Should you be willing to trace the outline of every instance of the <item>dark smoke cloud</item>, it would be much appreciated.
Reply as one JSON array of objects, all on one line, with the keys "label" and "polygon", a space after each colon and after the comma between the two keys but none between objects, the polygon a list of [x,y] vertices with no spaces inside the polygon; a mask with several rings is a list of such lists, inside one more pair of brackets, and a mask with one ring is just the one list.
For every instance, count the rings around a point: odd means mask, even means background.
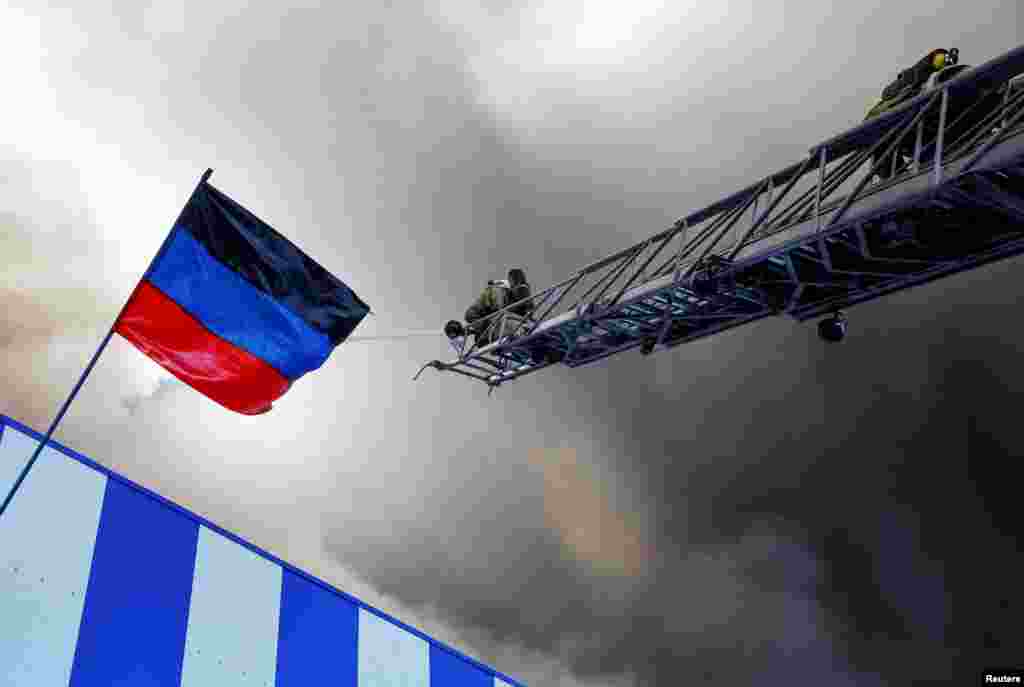
[{"label": "dark smoke cloud", "polygon": [[[371,601],[379,594],[389,610],[531,684],[587,685],[949,683],[987,663],[1010,663],[1021,566],[1008,469],[1021,452],[1012,409],[1020,380],[1014,319],[1019,263],[1007,263],[854,309],[852,336],[840,347],[824,348],[809,328],[774,319],[649,358],[627,357],[584,370],[558,369],[500,390],[494,397],[445,376],[408,379],[443,343],[368,342],[346,346],[256,425],[142,374],[136,351],[115,344],[64,427],[68,442],[196,510]],[[682,214],[799,158],[810,144],[857,121],[887,75],[920,52],[919,40],[958,43],[966,60],[987,60],[1017,40],[1018,5],[854,4],[724,3],[716,23],[697,31],[670,24],[643,68],[628,74],[607,65],[547,69],[532,50],[527,14],[496,9],[456,22],[462,6],[334,8],[187,4],[180,14],[117,1],[99,10],[74,6],[45,16],[47,44],[72,46],[41,61],[60,79],[54,102],[85,131],[118,148],[125,176],[192,179],[209,163],[215,181],[356,287],[378,314],[365,336],[437,326],[460,313],[483,280],[521,264],[538,287],[655,232]],[[7,411],[42,426],[92,349],[59,349],[50,334],[64,319],[46,308],[88,311],[71,297],[20,289],[8,324],[50,337],[51,347],[19,360],[4,350]],[[163,191],[149,231],[156,242],[181,196]],[[2,247],[21,252],[37,245],[35,228]],[[157,388],[154,402],[130,415],[120,406]],[[510,59],[496,61],[497,47],[520,40]],[[23,200],[18,215],[36,217],[44,210]],[[44,252],[37,263],[61,270],[60,259]],[[127,295],[136,272],[110,287]],[[5,274],[1,288],[12,291],[21,277]],[[71,207],[89,205],[53,189]]]},{"label": "dark smoke cloud", "polygon": [[[599,509],[572,504],[596,500],[594,489],[571,476],[551,495],[544,473],[530,477],[506,465],[465,486],[476,499],[483,481],[494,485],[484,502],[457,496],[442,509],[461,535],[409,528],[401,540],[403,566],[388,566],[389,555],[344,545],[346,559],[387,592],[414,606],[427,605],[448,613],[457,626],[479,627],[492,642],[513,641],[560,656],[583,678],[632,672],[643,685],[708,681],[715,684],[794,683],[858,684],[965,683],[982,666],[1015,661],[1011,611],[1024,601],[1014,580],[1022,571],[1019,530],[1013,515],[1012,463],[1024,450],[1013,424],[1014,399],[1021,382],[1013,329],[1005,328],[1015,304],[1015,262],[957,278],[857,309],[851,338],[840,347],[825,348],[808,327],[766,322],[756,334],[728,333],[712,345],[721,361],[697,374],[695,356],[679,350],[668,383],[647,362],[621,361],[602,370],[608,381],[586,387],[610,408],[598,416],[620,431],[610,461],[648,500],[655,513],[641,535],[658,551],[649,571],[622,579],[595,574],[586,544],[573,550],[559,531],[601,527],[600,542],[614,551],[621,528],[603,521]],[[521,463],[510,448],[502,449],[501,462]],[[547,456],[547,469],[560,470],[558,457]],[[552,528],[551,510],[564,513]]]}]

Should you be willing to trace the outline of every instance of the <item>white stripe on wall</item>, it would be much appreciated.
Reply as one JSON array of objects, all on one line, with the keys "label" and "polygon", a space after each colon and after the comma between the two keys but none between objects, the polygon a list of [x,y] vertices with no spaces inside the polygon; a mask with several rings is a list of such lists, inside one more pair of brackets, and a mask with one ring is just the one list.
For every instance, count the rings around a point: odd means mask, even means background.
[{"label": "white stripe on wall", "polygon": [[[107,478],[102,474],[48,447],[44,451],[0,520],[0,685],[14,687],[48,687],[68,684],[77,640]],[[5,497],[14,478],[4,482],[13,464],[18,472],[39,442],[6,425],[0,438],[0,484]]]},{"label": "white stripe on wall", "polygon": [[281,567],[201,525],[199,532],[195,572],[190,606],[181,687],[233,687],[273,687],[275,678],[282,572]]},{"label": "white stripe on wall", "polygon": [[0,499],[5,498],[10,488],[29,459],[38,443],[37,441],[7,425],[1,425],[0,430]]},{"label": "white stripe on wall", "polygon": [[358,647],[358,687],[430,687],[429,644],[424,640],[364,609],[359,610]]}]

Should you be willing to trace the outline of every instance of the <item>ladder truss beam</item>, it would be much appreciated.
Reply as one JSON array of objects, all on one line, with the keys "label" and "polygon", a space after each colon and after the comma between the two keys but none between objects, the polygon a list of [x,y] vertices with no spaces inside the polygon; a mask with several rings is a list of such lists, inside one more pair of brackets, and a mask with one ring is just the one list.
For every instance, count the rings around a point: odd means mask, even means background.
[{"label": "ladder truss beam", "polygon": [[[456,344],[457,358],[449,362],[433,361],[424,367],[456,372],[495,386],[556,364],[577,368],[638,347],[645,353],[669,348],[780,313],[802,321],[1024,251],[1024,46],[989,63],[964,71],[937,89],[812,148],[805,159],[679,221],[648,239],[576,272],[573,276],[487,318],[486,324],[496,342],[484,346]],[[731,247],[715,250],[746,215],[750,223]],[[512,317],[510,313],[521,305],[532,304],[534,317]],[[679,244],[658,267],[650,266],[678,236]],[[884,168],[892,177],[881,181],[875,174]]]}]

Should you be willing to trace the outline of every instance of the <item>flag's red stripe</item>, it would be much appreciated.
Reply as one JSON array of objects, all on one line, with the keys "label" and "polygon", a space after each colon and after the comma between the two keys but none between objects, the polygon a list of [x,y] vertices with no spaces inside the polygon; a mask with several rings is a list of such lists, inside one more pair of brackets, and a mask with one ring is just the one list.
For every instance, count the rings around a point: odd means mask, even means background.
[{"label": "flag's red stripe", "polygon": [[269,411],[273,402],[287,391],[291,382],[264,361],[213,334],[173,301],[144,279],[138,285],[116,327],[117,332],[179,379],[225,407],[243,414],[259,414]]}]

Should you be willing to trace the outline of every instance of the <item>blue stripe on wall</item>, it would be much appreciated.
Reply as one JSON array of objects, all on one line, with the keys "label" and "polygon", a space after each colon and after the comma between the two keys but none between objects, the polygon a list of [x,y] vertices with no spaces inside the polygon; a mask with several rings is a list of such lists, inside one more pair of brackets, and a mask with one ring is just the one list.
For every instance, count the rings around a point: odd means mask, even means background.
[{"label": "blue stripe on wall", "polygon": [[462,659],[435,645],[431,645],[430,654],[430,683],[432,687],[494,687],[494,681],[493,676]]},{"label": "blue stripe on wall", "polygon": [[212,257],[188,231],[178,229],[175,233],[167,251],[147,279],[216,335],[265,361],[286,377],[293,380],[323,364],[333,348],[327,336],[316,330],[289,309],[247,282],[238,274]]},{"label": "blue stripe on wall", "polygon": [[[0,519],[0,685],[15,687],[44,687],[67,685],[73,661],[107,478],[48,446]],[[37,441],[7,427],[0,443],[0,461],[21,461],[35,448]]]},{"label": "blue stripe on wall", "polygon": [[91,687],[97,685],[131,685],[135,687],[179,687],[198,534],[198,524],[115,480],[108,480],[70,684],[74,687]]},{"label": "blue stripe on wall", "polygon": [[329,684],[333,687],[357,687],[357,644],[358,610],[356,605],[333,593],[290,571],[284,571],[282,583],[276,687],[308,687],[314,685]]}]

